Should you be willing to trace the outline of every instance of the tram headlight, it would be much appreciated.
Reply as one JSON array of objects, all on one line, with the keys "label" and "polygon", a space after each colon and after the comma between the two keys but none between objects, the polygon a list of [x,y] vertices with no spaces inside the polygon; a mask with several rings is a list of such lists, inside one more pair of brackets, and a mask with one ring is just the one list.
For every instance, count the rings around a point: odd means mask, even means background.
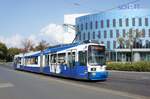
[{"label": "tram headlight", "polygon": [[91,71],[96,71],[96,68],[91,68]]},{"label": "tram headlight", "polygon": [[87,74],[88,73],[86,69],[84,72],[84,74]]},{"label": "tram headlight", "polygon": [[94,72],[93,71],[92,76],[95,76],[97,74]]}]

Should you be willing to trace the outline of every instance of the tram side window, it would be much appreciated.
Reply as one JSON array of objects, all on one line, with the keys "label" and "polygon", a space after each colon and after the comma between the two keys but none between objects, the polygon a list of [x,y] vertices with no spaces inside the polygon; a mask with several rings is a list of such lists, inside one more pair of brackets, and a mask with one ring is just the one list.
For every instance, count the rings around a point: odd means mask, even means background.
[{"label": "tram side window", "polygon": [[87,52],[79,51],[79,60],[80,66],[86,66],[87,64]]},{"label": "tram side window", "polygon": [[65,53],[60,53],[62,54],[58,54],[58,63],[61,64],[65,64]]},{"label": "tram side window", "polygon": [[29,64],[30,64],[30,59],[28,58],[26,58],[26,63]]},{"label": "tram side window", "polygon": [[51,59],[50,62],[52,63],[56,63],[57,61],[56,62],[57,59],[56,54],[52,54],[54,55],[51,55]]},{"label": "tram side window", "polygon": [[29,64],[28,63],[28,59],[26,57],[25,59],[25,65]]},{"label": "tram side window", "polygon": [[45,66],[49,66],[49,55],[45,55]]},{"label": "tram side window", "polygon": [[16,58],[15,62],[17,63],[15,64],[21,64],[21,58]]},{"label": "tram side window", "polygon": [[17,59],[14,59],[14,64],[17,64]]},{"label": "tram side window", "polygon": [[71,52],[73,53],[68,53],[68,65],[71,67],[75,66],[75,52]]},{"label": "tram side window", "polygon": [[38,57],[33,57],[31,58],[27,58],[26,61],[27,59],[27,64],[31,65],[35,65],[38,64]]},{"label": "tram side window", "polygon": [[19,58],[18,63],[19,64],[21,65],[21,58]]}]

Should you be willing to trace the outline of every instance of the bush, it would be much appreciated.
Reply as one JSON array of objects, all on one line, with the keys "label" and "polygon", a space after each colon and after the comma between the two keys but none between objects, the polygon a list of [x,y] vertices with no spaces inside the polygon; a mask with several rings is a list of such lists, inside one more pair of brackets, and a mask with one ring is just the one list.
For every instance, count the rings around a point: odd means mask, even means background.
[{"label": "bush", "polygon": [[132,71],[145,72],[150,72],[150,62],[146,61],[148,62],[144,61],[139,61],[141,62],[135,62],[131,64],[132,63],[108,63],[107,66],[107,70],[113,70],[126,71]]}]

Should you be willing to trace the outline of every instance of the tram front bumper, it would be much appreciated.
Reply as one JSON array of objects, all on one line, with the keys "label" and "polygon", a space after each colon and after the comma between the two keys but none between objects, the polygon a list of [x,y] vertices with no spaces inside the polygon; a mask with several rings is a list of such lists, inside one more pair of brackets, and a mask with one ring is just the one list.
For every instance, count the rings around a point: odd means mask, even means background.
[{"label": "tram front bumper", "polygon": [[92,80],[106,80],[108,76],[108,72],[106,71],[102,72],[90,72],[89,75],[89,79]]}]

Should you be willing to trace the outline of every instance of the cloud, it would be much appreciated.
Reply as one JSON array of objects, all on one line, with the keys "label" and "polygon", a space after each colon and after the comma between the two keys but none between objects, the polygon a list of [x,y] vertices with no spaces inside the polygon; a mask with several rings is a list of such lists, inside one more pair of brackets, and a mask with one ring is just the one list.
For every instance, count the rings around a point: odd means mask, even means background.
[{"label": "cloud", "polygon": [[52,45],[55,44],[70,43],[71,43],[74,38],[75,33],[73,32],[69,33],[71,32],[65,32],[63,27],[61,26],[63,25],[52,24],[50,24],[41,29],[40,35],[44,37],[46,38],[44,39],[48,39],[48,40]]},{"label": "cloud", "polygon": [[8,48],[13,47],[22,48],[23,46],[22,47],[22,42],[24,39],[28,39],[32,40],[34,44],[37,44],[38,43],[36,39],[37,39],[35,35],[30,35],[29,37],[25,37],[21,35],[17,34],[14,35],[10,37],[6,37],[0,36],[0,42],[2,42],[6,44]]},{"label": "cloud", "polygon": [[1,36],[0,39],[0,41],[4,43],[9,47],[21,47],[21,41],[23,37],[21,35],[17,34],[14,35],[10,37],[5,37]]},{"label": "cloud", "polygon": [[61,26],[63,25],[59,25],[51,23],[51,24],[48,25],[42,28],[39,33],[33,33],[27,37],[22,36],[24,35],[18,34],[13,35],[10,37],[6,37],[0,36],[0,41],[6,44],[8,48],[9,47],[10,48],[11,47],[15,47],[22,48],[23,46],[22,47],[22,42],[24,39],[28,39],[32,40],[35,45],[37,45],[41,40],[45,40],[46,41],[51,45],[61,44],[66,43],[71,43],[74,38],[75,33],[72,30],[70,34],[70,30],[69,32],[65,32],[63,27]]}]

